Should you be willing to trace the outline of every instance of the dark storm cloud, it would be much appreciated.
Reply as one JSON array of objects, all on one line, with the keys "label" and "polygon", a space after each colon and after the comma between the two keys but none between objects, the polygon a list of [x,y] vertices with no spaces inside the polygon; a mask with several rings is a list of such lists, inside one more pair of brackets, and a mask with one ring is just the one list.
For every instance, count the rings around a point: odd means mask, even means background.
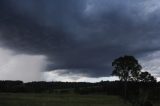
[{"label": "dark storm cloud", "polygon": [[83,0],[17,0],[0,0],[0,32],[1,32],[0,36],[3,47],[4,45],[19,52],[41,54],[47,55],[49,58],[51,63],[48,67],[48,70],[64,69],[70,72],[77,73],[82,73],[97,77],[98,76],[105,76],[111,74],[111,63],[113,59],[117,57],[125,54],[129,54],[137,56],[145,56],[146,53],[155,51],[159,50],[160,46],[158,44],[160,40],[159,34],[160,34],[159,27],[160,29],[159,5],[157,0],[147,1],[142,1],[136,0],[132,1],[128,0]]}]

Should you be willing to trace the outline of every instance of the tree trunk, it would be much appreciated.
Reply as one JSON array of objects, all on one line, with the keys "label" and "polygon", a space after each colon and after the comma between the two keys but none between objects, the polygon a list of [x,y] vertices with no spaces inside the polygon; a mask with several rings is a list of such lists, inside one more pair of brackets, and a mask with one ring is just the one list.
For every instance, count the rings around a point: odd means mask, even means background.
[{"label": "tree trunk", "polygon": [[125,81],[124,86],[124,98],[127,99],[127,81]]}]

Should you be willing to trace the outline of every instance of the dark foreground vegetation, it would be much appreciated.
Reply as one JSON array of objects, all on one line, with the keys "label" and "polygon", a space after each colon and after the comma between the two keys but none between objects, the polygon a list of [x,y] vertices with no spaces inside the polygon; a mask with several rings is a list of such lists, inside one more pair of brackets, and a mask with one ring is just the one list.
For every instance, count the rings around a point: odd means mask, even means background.
[{"label": "dark foreground vegetation", "polygon": [[[14,106],[10,104],[15,104],[15,106],[26,106],[25,104],[29,104],[27,106],[50,106],[54,105],[61,106],[72,106],[76,105],[81,106],[134,106],[132,103],[136,102],[134,101],[142,103],[147,98],[147,102],[148,100],[153,104],[155,104],[152,106],[159,106],[160,102],[160,82],[127,82],[127,101],[125,104],[123,97],[124,99],[124,85],[125,83],[121,81],[115,81],[111,82],[107,81],[102,81],[97,83],[75,82],[43,82],[45,81],[39,82],[32,82],[24,83],[21,81],[0,81],[0,105],[7,106]],[[135,106],[139,106],[140,105],[135,105]],[[41,105],[44,104],[46,105]]]},{"label": "dark foreground vegetation", "polygon": [[[115,95],[120,96],[124,95],[124,87],[125,82],[121,81],[111,81],[113,82],[107,81],[103,81],[96,83],[78,82],[47,82],[43,81],[35,82],[30,82],[24,83],[21,81],[0,81],[0,92],[19,93],[59,93],[61,94],[66,93],[64,94],[68,93],[87,94],[98,94]],[[141,90],[146,91],[148,91],[151,95],[153,99],[160,99],[160,82],[127,82],[127,94],[138,94]]]}]

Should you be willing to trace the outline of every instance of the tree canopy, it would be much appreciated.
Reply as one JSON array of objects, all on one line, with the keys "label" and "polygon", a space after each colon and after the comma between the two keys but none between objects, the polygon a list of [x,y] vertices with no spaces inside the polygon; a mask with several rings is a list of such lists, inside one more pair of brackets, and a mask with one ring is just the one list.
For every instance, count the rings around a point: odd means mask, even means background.
[{"label": "tree canopy", "polygon": [[139,80],[143,82],[155,82],[156,81],[156,77],[155,79],[149,72],[141,72],[140,77],[139,75]]},{"label": "tree canopy", "polygon": [[157,80],[148,72],[141,72],[142,66],[141,66],[136,58],[132,56],[124,55],[126,56],[120,57],[116,59],[112,62],[112,65],[114,69],[113,70],[112,75],[117,76],[118,76],[121,81],[141,81],[146,82],[153,81]]}]

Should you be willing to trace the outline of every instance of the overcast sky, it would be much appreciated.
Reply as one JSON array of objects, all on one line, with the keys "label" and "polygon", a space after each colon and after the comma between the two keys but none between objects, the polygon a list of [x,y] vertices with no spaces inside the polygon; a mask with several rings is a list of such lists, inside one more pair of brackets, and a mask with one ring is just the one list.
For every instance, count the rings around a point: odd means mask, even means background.
[{"label": "overcast sky", "polygon": [[160,4],[159,0],[0,0],[0,79],[5,80],[17,80],[30,81],[34,80],[73,81],[89,81],[112,80],[117,78],[110,77],[112,70],[111,64],[114,59],[120,56],[127,55],[131,55],[135,56],[143,67],[143,71],[148,71],[158,78],[160,77],[160,12]]}]

